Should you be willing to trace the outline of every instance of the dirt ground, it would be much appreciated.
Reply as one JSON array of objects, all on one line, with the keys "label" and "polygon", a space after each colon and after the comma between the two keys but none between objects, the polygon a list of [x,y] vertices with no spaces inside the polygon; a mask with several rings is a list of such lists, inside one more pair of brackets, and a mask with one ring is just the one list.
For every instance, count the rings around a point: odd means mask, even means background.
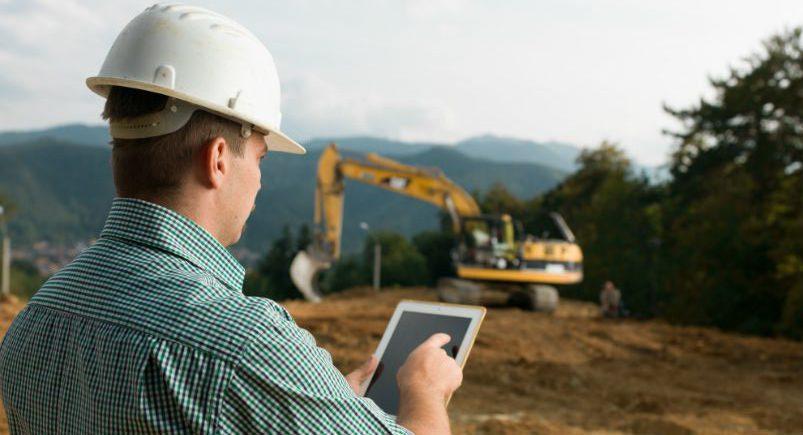
[{"label": "dirt ground", "polygon": [[[526,433],[563,434],[602,434],[625,433],[654,434],[803,434],[803,343],[741,336],[700,328],[671,326],[659,321],[612,321],[599,318],[595,305],[564,300],[553,316],[510,308],[490,308],[464,371],[464,383],[448,407],[455,432],[501,434]],[[322,346],[331,352],[337,366],[346,372],[354,368],[373,351],[397,302],[402,299],[435,300],[434,290],[406,289],[380,293],[353,291],[318,304],[295,302],[286,304],[298,323],[312,331]]]},{"label": "dirt ground", "polygon": [[[709,329],[671,326],[659,321],[612,321],[599,318],[594,305],[564,300],[555,315],[529,312],[511,308],[490,308],[465,369],[463,385],[453,398],[449,410],[455,433],[509,434],[520,433],[565,434],[803,434],[803,343],[733,335]],[[402,299],[435,300],[432,289],[400,289],[377,294],[365,289],[348,292],[319,303],[291,302],[286,304],[300,325],[309,329],[333,356],[336,365],[347,373],[372,353],[397,302]],[[4,331],[22,304],[13,301],[0,305],[0,328]],[[1,418],[0,433],[6,433],[5,418]]]}]

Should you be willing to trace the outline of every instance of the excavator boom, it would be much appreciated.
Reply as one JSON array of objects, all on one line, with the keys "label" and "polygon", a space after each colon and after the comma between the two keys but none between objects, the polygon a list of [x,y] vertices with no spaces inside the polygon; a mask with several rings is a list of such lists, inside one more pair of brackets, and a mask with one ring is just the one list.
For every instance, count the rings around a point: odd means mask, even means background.
[{"label": "excavator boom", "polygon": [[408,165],[371,153],[361,158],[344,158],[332,143],[323,151],[318,163],[316,182],[314,215],[315,233],[313,244],[306,250],[299,253],[291,265],[291,279],[308,300],[320,301],[321,295],[317,287],[317,275],[340,257],[343,214],[345,179],[355,180],[427,202],[447,211],[451,215],[454,231],[459,231],[461,218],[479,216],[480,209],[473,197],[435,168],[422,168]]}]

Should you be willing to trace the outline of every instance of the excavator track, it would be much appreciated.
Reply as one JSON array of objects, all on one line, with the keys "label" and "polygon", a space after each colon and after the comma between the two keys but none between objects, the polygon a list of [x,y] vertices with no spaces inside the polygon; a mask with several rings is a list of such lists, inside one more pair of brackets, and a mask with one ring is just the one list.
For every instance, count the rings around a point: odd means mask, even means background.
[{"label": "excavator track", "polygon": [[555,287],[544,285],[528,285],[510,294],[508,301],[508,305],[516,306],[527,310],[540,312],[551,313],[555,311],[559,302],[559,293]]},{"label": "excavator track", "polygon": [[488,283],[483,283],[457,278],[440,278],[437,287],[439,300],[443,302],[460,304],[494,306],[515,306],[526,310],[550,313],[554,312],[559,302],[558,290],[551,286],[541,285],[514,286],[508,285],[496,285]]}]

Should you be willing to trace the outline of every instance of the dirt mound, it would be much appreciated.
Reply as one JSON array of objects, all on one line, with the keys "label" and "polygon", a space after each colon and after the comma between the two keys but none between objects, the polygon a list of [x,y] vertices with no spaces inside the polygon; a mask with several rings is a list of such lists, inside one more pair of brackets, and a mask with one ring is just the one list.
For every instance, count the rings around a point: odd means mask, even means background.
[{"label": "dirt mound", "polygon": [[[453,398],[449,408],[455,432],[493,434],[535,433],[554,434],[603,434],[626,433],[661,434],[746,434],[803,433],[803,343],[741,336],[700,328],[670,326],[662,322],[612,321],[600,319],[594,305],[564,300],[554,316],[508,308],[490,308],[465,370],[464,385]],[[420,288],[387,291],[377,294],[364,288],[337,295],[319,304],[292,302],[285,304],[301,325],[314,333],[320,345],[331,352],[336,365],[345,372],[354,368],[372,353],[397,302],[402,299],[435,300],[434,290]],[[4,330],[23,305],[14,299],[0,304],[0,328]],[[3,418],[0,432],[7,432]]]}]

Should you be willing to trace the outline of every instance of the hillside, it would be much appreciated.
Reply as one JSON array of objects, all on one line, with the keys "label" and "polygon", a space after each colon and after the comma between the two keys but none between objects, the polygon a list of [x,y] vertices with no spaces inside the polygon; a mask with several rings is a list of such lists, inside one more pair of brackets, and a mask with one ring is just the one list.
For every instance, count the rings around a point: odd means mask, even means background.
[{"label": "hillside", "polygon": [[105,219],[105,213],[114,194],[109,165],[110,151],[97,147],[82,146],[50,140],[0,148],[0,193],[9,196],[17,210],[9,224],[16,245],[34,241],[44,238],[58,243],[88,238],[97,234]]},{"label": "hillside", "polygon": [[[598,318],[595,305],[564,300],[554,316],[505,308],[490,308],[464,371],[464,381],[448,407],[456,434],[478,433],[493,434],[533,433],[546,434],[613,434],[630,433],[655,435],[726,434],[803,434],[803,343],[741,336],[700,328],[670,326],[662,322],[608,321]],[[374,350],[396,303],[401,299],[433,300],[432,289],[401,289],[374,294],[369,290],[353,290],[318,304],[291,302],[286,304],[298,323],[312,332],[319,344],[331,352],[335,364],[345,373],[354,368]],[[21,307],[20,303],[0,304],[0,335],[12,317]],[[6,433],[5,419],[0,419],[0,433]]]},{"label": "hillside", "polygon": [[[313,139],[303,143],[309,151],[319,151],[332,142],[340,144],[343,148],[363,153],[370,152],[399,156],[416,154],[433,147],[443,147],[447,149],[456,149],[471,157],[499,162],[512,162],[535,163],[556,168],[568,172],[575,169],[575,160],[581,150],[574,145],[556,142],[541,142],[491,135],[481,135],[452,144],[431,142],[407,142],[368,136],[351,136]],[[0,146],[39,141],[46,138],[58,141],[85,145],[106,146],[110,140],[106,126],[102,125],[68,124],[44,129],[0,132]]]},{"label": "hillside", "polygon": [[[110,151],[108,147],[84,146],[47,139],[32,142],[0,147],[0,192],[12,197],[18,211],[9,224],[17,244],[26,244],[42,239],[63,242],[85,239],[98,234],[113,195],[109,163]],[[249,223],[241,244],[262,252],[269,242],[279,234],[283,225],[296,226],[311,219],[315,169],[320,151],[312,151],[303,157],[276,153],[270,155],[263,164],[263,189],[257,200],[257,207]],[[492,162],[471,158],[450,147],[421,148],[417,153],[400,156],[401,161],[417,165],[441,167],[447,175],[470,191],[486,189],[495,182],[502,182],[517,196],[528,198],[553,186],[566,175],[557,169],[530,163],[508,163]],[[368,222],[374,229],[390,229],[409,235],[438,226],[437,209],[429,205],[350,181],[345,210],[344,247],[347,251],[357,249],[364,235],[359,228],[360,221]]]}]

